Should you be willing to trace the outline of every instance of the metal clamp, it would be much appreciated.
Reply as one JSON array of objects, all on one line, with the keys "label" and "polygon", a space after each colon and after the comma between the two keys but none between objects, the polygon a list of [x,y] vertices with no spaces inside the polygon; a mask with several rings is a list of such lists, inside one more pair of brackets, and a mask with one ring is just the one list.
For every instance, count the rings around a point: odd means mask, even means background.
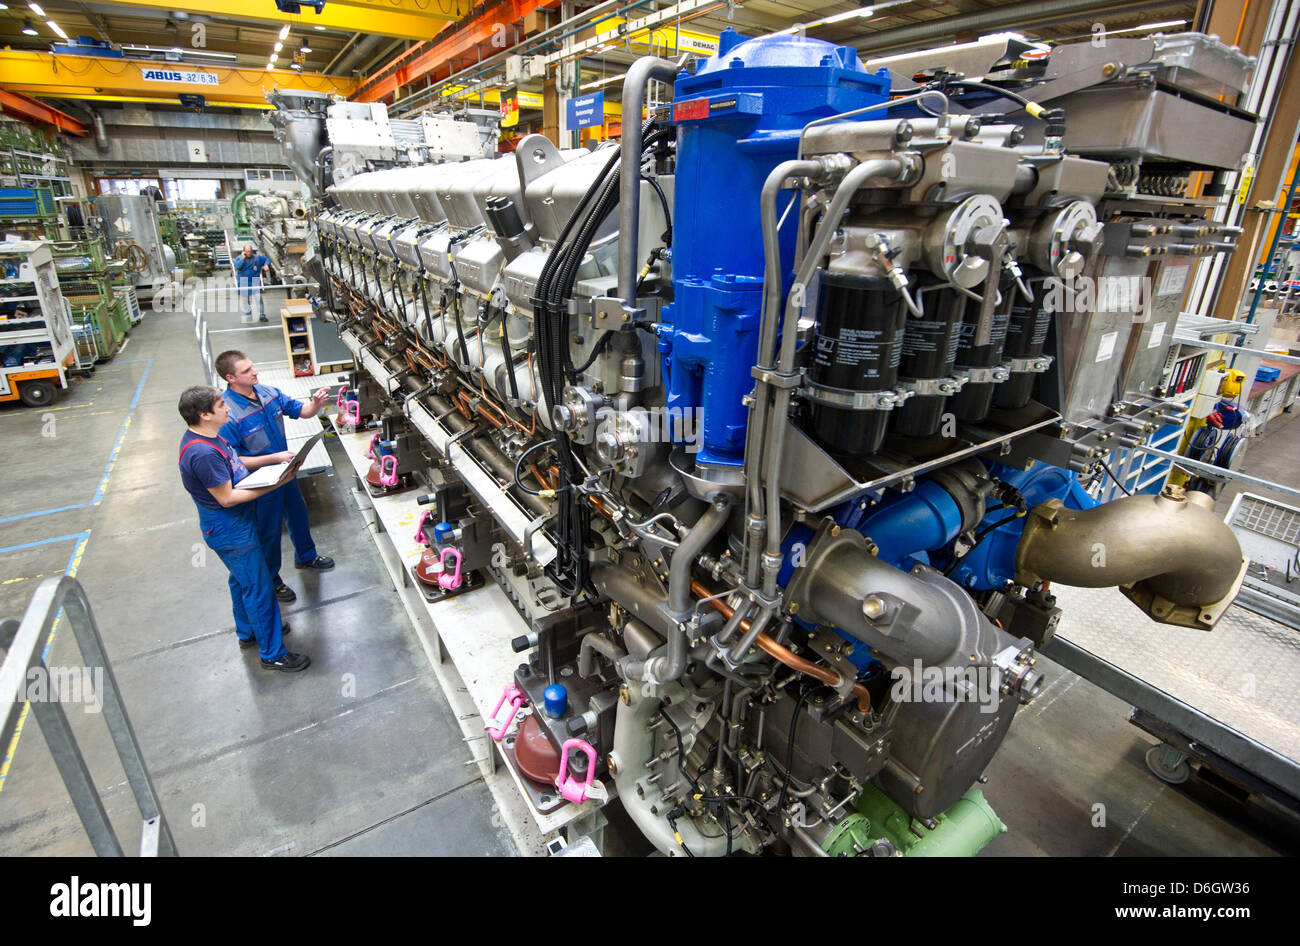
[{"label": "metal clamp", "polygon": [[913,396],[947,396],[955,394],[963,388],[968,380],[964,377],[943,377],[926,379],[903,379],[900,385],[902,389],[908,391]]},{"label": "metal clamp", "polygon": [[641,316],[645,315],[645,310],[628,306],[620,297],[602,296],[591,300],[593,324],[596,328],[618,330],[631,326]]},{"label": "metal clamp", "polygon": [[850,391],[822,386],[806,379],[801,396],[814,403],[846,410],[859,411],[873,410],[889,412],[912,396],[912,392],[905,389],[888,389],[877,391]]},{"label": "metal clamp", "polygon": [[1000,383],[1009,379],[1011,371],[1006,364],[1000,364],[994,366],[982,368],[958,368],[956,372],[957,376],[963,379],[965,383]]},{"label": "metal clamp", "polygon": [[792,389],[799,386],[803,378],[802,372],[797,371],[789,373],[783,373],[757,366],[753,366],[750,374],[759,381],[778,388]]},{"label": "metal clamp", "polygon": [[1050,368],[1054,357],[1046,355],[1029,357],[1011,359],[1002,364],[1012,373],[1032,373],[1036,374],[1045,372]]}]

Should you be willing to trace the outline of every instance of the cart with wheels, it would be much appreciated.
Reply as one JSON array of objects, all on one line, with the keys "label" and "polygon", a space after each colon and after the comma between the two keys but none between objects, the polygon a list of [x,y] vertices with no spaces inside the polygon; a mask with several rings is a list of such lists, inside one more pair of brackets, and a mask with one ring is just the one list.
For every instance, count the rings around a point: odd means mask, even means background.
[{"label": "cart with wheels", "polygon": [[61,293],[50,245],[47,241],[12,241],[0,243],[0,403],[19,401],[29,407],[41,408],[52,404],[60,391],[68,387],[68,371],[77,367],[76,352],[68,305]]}]

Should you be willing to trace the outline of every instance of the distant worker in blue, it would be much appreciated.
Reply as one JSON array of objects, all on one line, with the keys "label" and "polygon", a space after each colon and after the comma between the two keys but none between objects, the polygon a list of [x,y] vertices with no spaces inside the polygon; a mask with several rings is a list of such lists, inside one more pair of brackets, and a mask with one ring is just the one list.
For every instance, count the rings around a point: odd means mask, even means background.
[{"label": "distant worker in blue", "polygon": [[205,543],[214,550],[229,570],[229,586],[240,649],[258,648],[262,667],[288,672],[304,671],[310,664],[310,657],[288,651],[281,640],[291,629],[282,619],[257,531],[253,504],[265,496],[276,495],[297,471],[291,466],[274,486],[249,489],[235,487],[250,471],[272,462],[287,462],[293,455],[280,452],[257,457],[242,457],[219,432],[228,419],[228,407],[216,388],[195,385],[183,391],[177,407],[188,428],[180,441],[179,466],[182,483],[195,502]]},{"label": "distant worker in blue", "polygon": [[268,322],[263,300],[262,277],[269,276],[269,257],[255,253],[252,244],[245,244],[240,255],[232,261],[238,287],[238,292],[242,300],[244,315],[251,321],[254,304],[258,312],[260,322]]},{"label": "distant worker in blue", "polygon": [[[244,456],[260,457],[288,451],[284,415],[295,419],[315,417],[328,399],[329,388],[320,388],[306,403],[290,397],[276,388],[259,384],[256,370],[243,351],[232,350],[220,353],[215,362],[216,374],[229,384],[223,395],[229,407],[229,420],[221,430],[222,435]],[[318,554],[309,527],[307,506],[295,479],[282,489],[258,499],[255,505],[258,532],[274,584],[275,595],[281,602],[292,603],[297,595],[280,578],[282,521],[286,520],[295,551],[295,567],[327,571],[335,566],[333,559]]]}]

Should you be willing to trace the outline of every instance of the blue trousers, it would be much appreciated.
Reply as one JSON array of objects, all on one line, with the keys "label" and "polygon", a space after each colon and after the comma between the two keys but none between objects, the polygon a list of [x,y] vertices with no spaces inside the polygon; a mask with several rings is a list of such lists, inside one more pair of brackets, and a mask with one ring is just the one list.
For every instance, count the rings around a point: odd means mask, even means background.
[{"label": "blue trousers", "polygon": [[245,506],[216,510],[199,507],[200,524],[206,544],[215,551],[230,572],[228,580],[237,634],[241,640],[257,639],[262,659],[272,661],[280,659],[287,652],[283,644],[281,617],[277,601],[274,597],[272,580],[258,539],[253,511]]},{"label": "blue trousers", "polygon": [[316,560],[317,552],[309,528],[307,507],[296,479],[254,500],[257,536],[273,581],[276,586],[282,583],[280,576],[281,561],[282,523],[286,521],[295,551],[295,561],[302,565]]}]

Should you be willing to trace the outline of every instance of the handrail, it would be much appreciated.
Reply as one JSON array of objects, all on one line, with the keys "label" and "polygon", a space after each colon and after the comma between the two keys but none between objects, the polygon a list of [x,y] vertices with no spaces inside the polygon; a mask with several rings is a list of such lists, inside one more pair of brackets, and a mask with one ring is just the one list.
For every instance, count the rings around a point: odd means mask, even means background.
[{"label": "handrail", "polygon": [[49,681],[42,698],[30,701],[40,729],[94,849],[99,856],[122,856],[123,850],[92,779],[45,662],[41,644],[48,639],[61,612],[71,625],[86,668],[95,676],[96,694],[143,821],[141,856],[176,856],[175,844],[127,713],[85,591],[77,580],[66,576],[47,578],[38,586],[20,623],[9,619],[0,624],[0,634],[6,635],[16,622],[18,627],[0,666],[0,698],[7,706],[0,738],[6,746],[12,740],[24,705],[28,703],[28,683],[32,671],[39,668],[41,677]]}]

